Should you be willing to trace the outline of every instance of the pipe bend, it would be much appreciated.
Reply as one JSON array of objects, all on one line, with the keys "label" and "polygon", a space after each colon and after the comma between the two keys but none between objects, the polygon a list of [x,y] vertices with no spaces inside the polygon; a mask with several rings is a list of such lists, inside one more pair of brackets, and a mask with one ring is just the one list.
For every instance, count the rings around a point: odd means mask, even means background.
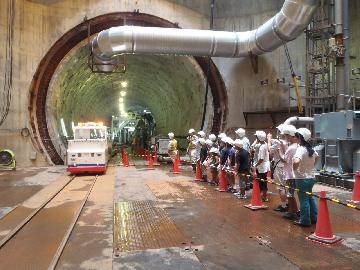
[{"label": "pipe bend", "polygon": [[232,32],[188,29],[124,26],[114,27],[100,32],[92,42],[92,51],[97,61],[109,61],[113,56],[126,53],[130,54],[134,53],[145,54],[169,54],[218,57],[242,57],[246,56],[250,53],[254,55],[260,55],[274,50],[285,43],[294,39],[301,34],[309,23],[319,4],[319,0],[285,0],[283,7],[277,14],[255,30],[243,32]]}]

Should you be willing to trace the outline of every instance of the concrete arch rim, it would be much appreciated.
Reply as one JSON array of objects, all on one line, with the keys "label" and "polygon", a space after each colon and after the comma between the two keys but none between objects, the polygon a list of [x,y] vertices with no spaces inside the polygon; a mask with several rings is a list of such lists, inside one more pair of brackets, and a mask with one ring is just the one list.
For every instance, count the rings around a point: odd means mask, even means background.
[{"label": "concrete arch rim", "polygon": [[[58,65],[68,52],[79,43],[88,37],[88,25],[90,25],[90,35],[94,34],[111,27],[124,25],[124,23],[141,26],[167,27],[172,28],[179,28],[178,24],[153,15],[144,13],[122,12],[116,12],[103,14],[87,20],[81,23],[69,30],[60,38],[56,41],[41,60],[34,75],[30,86],[29,95],[29,115],[32,141],[34,145],[45,157],[48,162],[55,165],[59,165],[63,164],[63,160],[57,151],[51,139],[47,128],[46,103],[47,92],[52,78]],[[225,128],[228,111],[228,101],[226,87],[221,75],[213,61],[211,59],[210,67],[209,85],[211,89],[213,97],[213,108],[214,112],[212,122],[212,133],[218,133]],[[201,57],[193,57],[201,68],[206,79],[208,62],[207,58]]]}]

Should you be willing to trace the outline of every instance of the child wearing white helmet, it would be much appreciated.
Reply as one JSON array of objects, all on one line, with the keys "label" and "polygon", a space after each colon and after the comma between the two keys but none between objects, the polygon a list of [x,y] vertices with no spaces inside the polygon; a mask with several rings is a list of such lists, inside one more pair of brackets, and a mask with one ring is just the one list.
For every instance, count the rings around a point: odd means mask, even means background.
[{"label": "child wearing white helmet", "polygon": [[212,142],[212,146],[216,148],[218,148],[217,139],[216,135],[214,134],[210,134],[209,136],[209,140],[213,141]]},{"label": "child wearing white helmet", "polygon": [[210,170],[210,174],[211,176],[209,180],[208,178],[208,183],[211,185],[218,185],[219,183],[219,175],[218,177],[219,172],[218,167],[219,167],[220,159],[220,154],[218,149],[214,147],[210,149],[209,154],[209,158],[208,162]]},{"label": "child wearing white helmet", "polygon": [[298,139],[295,137],[296,129],[293,125],[287,125],[283,127],[282,131],[284,134],[289,145],[284,154],[281,154],[281,157],[284,162],[284,175],[287,182],[291,189],[289,189],[287,193],[288,205],[288,212],[282,217],[292,220],[296,220],[297,218],[298,206],[294,194],[295,182],[294,178],[295,178],[293,167],[293,159],[295,154],[298,147]]},{"label": "child wearing white helmet", "polygon": [[228,184],[229,184],[228,192],[232,192],[234,193],[236,192],[235,179],[234,171],[235,167],[235,153],[236,151],[234,147],[234,142],[231,138],[227,138],[227,143],[229,146],[228,156],[226,164],[227,172],[227,178],[229,182]]},{"label": "child wearing white helmet", "polygon": [[228,136],[224,133],[220,133],[218,136],[218,144],[219,148],[218,146],[220,153],[221,151],[225,145],[225,141],[223,139],[227,137]]},{"label": "child wearing white helmet", "polygon": [[312,189],[316,181],[315,178],[315,163],[319,160],[319,156],[315,150],[312,147],[309,142],[311,135],[311,131],[305,128],[299,128],[295,134],[299,141],[299,146],[296,151],[294,158],[293,165],[296,182],[296,187],[302,191],[298,192],[298,196],[300,204],[300,219],[294,222],[297,225],[309,227],[312,224],[316,223],[317,219],[317,206],[315,200],[313,196],[308,196],[302,192],[310,192],[312,193]]},{"label": "child wearing white helmet", "polygon": [[248,177],[248,175],[250,172],[250,159],[249,152],[243,148],[243,143],[241,139],[237,139],[233,142],[236,150],[235,161],[235,167],[236,179],[238,183],[239,187],[238,192],[234,194],[240,199],[246,199],[247,197],[245,191],[246,193],[246,185]]},{"label": "child wearing white helmet", "polygon": [[194,129],[190,129],[188,133],[189,134],[187,137],[188,142],[187,153],[189,157],[189,159],[195,171],[196,167],[196,163],[198,158],[197,156],[197,152],[198,138],[195,134],[195,130]]},{"label": "child wearing white helmet", "polygon": [[277,187],[281,203],[281,204],[273,210],[283,212],[287,212],[287,200],[286,189],[283,187],[286,185],[284,169],[284,162],[281,158],[281,153],[285,152],[287,148],[287,143],[285,140],[285,136],[283,132],[285,125],[281,123],[277,128],[277,135],[275,139],[269,139],[268,145],[270,145],[269,149],[272,156],[271,169],[274,180],[281,185]]},{"label": "child wearing white helmet", "polygon": [[262,194],[262,199],[264,202],[268,201],[267,194],[267,174],[269,170],[270,172],[270,167],[269,152],[268,145],[266,142],[266,133],[263,131],[256,131],[255,135],[258,142],[260,146],[259,146],[257,151],[255,154],[256,158],[253,166],[255,171],[256,171],[259,181],[260,190]]},{"label": "child wearing white helmet", "polygon": [[209,150],[207,146],[206,142],[204,138],[200,138],[199,140],[201,147],[200,152],[200,156],[199,160],[201,168],[202,174],[202,181],[206,182],[207,176],[207,163],[206,161],[208,157],[208,154]]},{"label": "child wearing white helmet", "polygon": [[243,128],[240,128],[235,131],[235,133],[240,137],[238,138],[242,141],[243,147],[246,151],[250,152],[250,142],[249,140],[245,135],[246,132],[245,131]]},{"label": "child wearing white helmet", "polygon": [[174,133],[170,132],[168,135],[170,140],[168,146],[168,153],[173,163],[174,163],[178,153],[177,148],[177,142],[175,138],[174,137]]}]

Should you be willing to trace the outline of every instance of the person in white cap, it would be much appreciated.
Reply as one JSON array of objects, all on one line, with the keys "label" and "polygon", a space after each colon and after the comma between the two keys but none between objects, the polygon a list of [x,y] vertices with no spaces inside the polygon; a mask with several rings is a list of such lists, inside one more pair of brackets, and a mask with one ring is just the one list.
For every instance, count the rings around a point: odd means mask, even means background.
[{"label": "person in white cap", "polygon": [[234,141],[230,138],[228,136],[227,142],[229,150],[228,153],[228,158],[226,163],[227,171],[227,178],[229,182],[228,184],[229,184],[228,192],[232,192],[234,193],[236,192],[235,179],[234,171],[235,167],[235,153],[236,151],[234,147]]},{"label": "person in white cap", "polygon": [[218,148],[217,139],[217,138],[215,134],[210,134],[209,136],[209,140],[211,140],[213,144],[212,146],[216,148]]},{"label": "person in white cap", "polygon": [[227,137],[225,133],[220,133],[218,136],[218,142],[220,154],[222,149],[223,149],[225,145],[225,141],[222,140]]},{"label": "person in white cap", "polygon": [[263,131],[256,131],[255,135],[257,140],[260,145],[258,149],[257,153],[255,153],[256,159],[253,166],[255,171],[256,171],[259,181],[260,190],[262,194],[262,199],[265,203],[266,202],[268,201],[267,194],[267,174],[269,170],[270,172],[270,166],[269,153],[268,144],[266,143],[266,139],[267,137],[265,132]]},{"label": "person in white cap", "polygon": [[249,173],[250,173],[250,155],[248,151],[243,148],[243,142],[241,139],[237,139],[233,142],[236,150],[235,161],[235,167],[236,181],[238,182],[239,188],[235,194],[238,198],[242,199],[246,199],[247,197],[245,191],[246,193],[246,185]]},{"label": "person in white cap", "polygon": [[293,161],[293,165],[296,182],[296,187],[302,191],[298,192],[298,196],[300,204],[300,219],[294,222],[297,225],[308,227],[309,226],[316,223],[317,219],[317,207],[316,202],[313,196],[308,196],[302,192],[309,192],[312,193],[312,189],[316,181],[315,178],[315,163],[319,160],[319,156],[309,143],[311,136],[311,131],[305,128],[298,128],[295,134],[299,141],[299,146],[296,151]]},{"label": "person in white cap", "polygon": [[240,128],[235,131],[235,132],[238,136],[241,141],[242,141],[243,147],[246,151],[250,152],[250,142],[249,140],[245,135],[246,132],[245,131],[243,128]]},{"label": "person in white cap", "polygon": [[210,170],[211,175],[211,179],[208,179],[208,183],[211,185],[218,185],[219,183],[219,175],[218,177],[219,172],[220,154],[218,149],[214,147],[212,147],[209,152],[209,160],[208,162]]},{"label": "person in white cap", "polygon": [[189,134],[187,137],[188,142],[187,153],[189,157],[190,162],[194,168],[195,169],[196,169],[197,155],[196,151],[197,153],[198,138],[195,134],[195,130],[194,129],[190,129],[188,133]]},{"label": "person in white cap", "polygon": [[206,182],[207,180],[207,163],[205,162],[207,159],[209,150],[205,140],[204,138],[199,138],[199,142],[202,147],[201,146],[200,155],[200,159],[199,159],[201,167],[202,175],[202,181]]},{"label": "person in white cap", "polygon": [[284,187],[286,184],[284,170],[284,162],[281,158],[281,153],[285,152],[287,148],[287,142],[284,140],[285,136],[282,129],[286,127],[284,124],[280,124],[277,128],[277,135],[275,139],[271,139],[268,135],[269,142],[268,140],[268,145],[270,145],[269,149],[272,156],[271,169],[274,180],[281,185],[277,187],[279,194],[281,203],[278,207],[273,210],[277,211],[282,212],[287,212],[287,199],[286,190]]},{"label": "person in white cap", "polygon": [[[198,142],[196,146],[196,160],[199,160],[200,156],[200,152],[201,148],[202,147],[200,143]],[[203,131],[199,131],[198,133],[197,131],[198,138],[204,138],[205,140],[205,132]]]},{"label": "person in white cap", "polygon": [[177,141],[174,137],[174,133],[170,132],[168,135],[170,140],[168,146],[168,153],[173,163],[174,163],[178,153],[177,148]]},{"label": "person in white cap", "polygon": [[293,167],[293,158],[295,154],[298,147],[298,139],[295,137],[296,129],[293,125],[287,125],[281,130],[284,134],[289,145],[284,154],[281,153],[281,157],[284,162],[284,175],[286,180],[288,184],[291,188],[287,191],[288,208],[288,212],[283,217],[287,219],[293,220],[297,220],[298,206],[294,194],[295,182],[294,178],[295,178]]}]

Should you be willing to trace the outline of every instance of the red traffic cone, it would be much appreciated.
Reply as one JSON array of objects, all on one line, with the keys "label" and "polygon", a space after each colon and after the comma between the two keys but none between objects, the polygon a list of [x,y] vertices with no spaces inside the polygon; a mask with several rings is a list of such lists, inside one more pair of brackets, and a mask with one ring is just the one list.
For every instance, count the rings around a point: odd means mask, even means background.
[{"label": "red traffic cone", "polygon": [[318,209],[318,215],[315,233],[312,234],[306,238],[306,239],[328,245],[332,245],[342,241],[342,238],[335,236],[332,231],[332,228],[329,215],[326,198],[326,193],[325,191],[321,191]]},{"label": "red traffic cone", "polygon": [[350,202],[353,203],[360,203],[360,172],[358,171],[356,171],[355,174],[355,181],[353,190],[352,199],[348,201]]},{"label": "red traffic cone", "polygon": [[129,167],[129,163],[128,154],[125,150],[124,155],[124,165],[125,167]]},{"label": "red traffic cone", "polygon": [[216,189],[221,192],[226,192],[227,190],[227,185],[228,185],[225,172],[222,168],[220,171],[220,179],[219,188]]},{"label": "red traffic cone", "polygon": [[269,207],[262,203],[261,197],[259,184],[256,173],[254,173],[253,178],[253,188],[251,202],[250,204],[244,205],[244,207],[254,210],[266,209]]},{"label": "red traffic cone", "polygon": [[150,170],[154,170],[154,161],[152,156],[150,154],[148,161],[148,169]]},{"label": "red traffic cone", "polygon": [[180,172],[179,166],[180,164],[180,160],[179,155],[177,155],[174,162],[173,169],[173,174],[179,174]]},{"label": "red traffic cone", "polygon": [[195,181],[201,181],[202,179],[202,173],[200,163],[200,159],[197,163],[196,170],[196,174]]}]

